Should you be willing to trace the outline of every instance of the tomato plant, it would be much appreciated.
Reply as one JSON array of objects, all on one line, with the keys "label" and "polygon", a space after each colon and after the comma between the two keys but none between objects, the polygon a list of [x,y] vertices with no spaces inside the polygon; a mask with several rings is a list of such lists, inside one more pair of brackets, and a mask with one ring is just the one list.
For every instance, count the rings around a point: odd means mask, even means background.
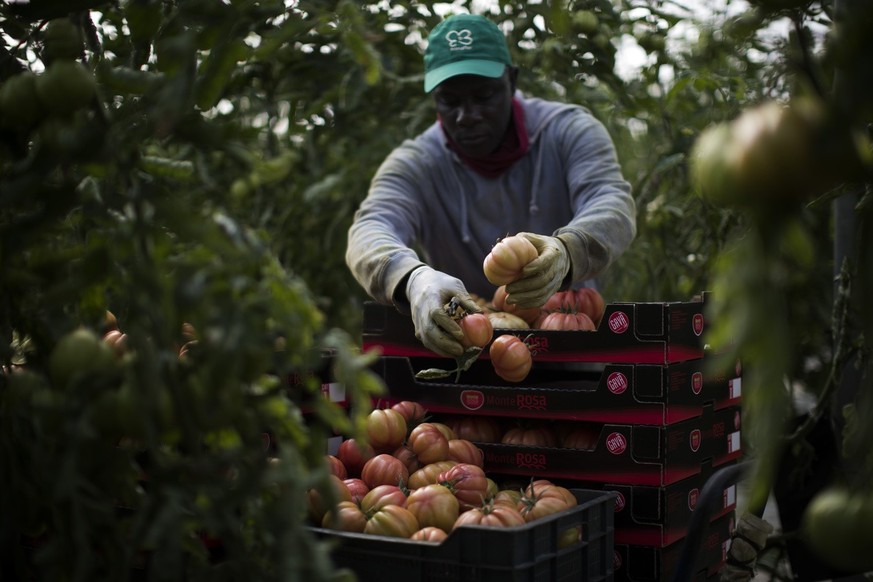
[{"label": "tomato plant", "polygon": [[446,532],[450,531],[460,512],[460,502],[449,488],[440,484],[431,484],[411,491],[406,506],[416,517],[421,527],[430,526],[436,527]]},{"label": "tomato plant", "polygon": [[531,352],[525,342],[515,335],[503,334],[494,339],[489,350],[489,355],[494,369],[498,376],[509,382],[519,382],[525,379],[530,371],[533,361]]},{"label": "tomato plant", "polygon": [[398,459],[387,453],[382,453],[367,461],[362,470],[361,478],[371,489],[379,485],[397,485],[401,483],[405,483],[409,478],[409,474],[405,465]]},{"label": "tomato plant", "polygon": [[538,256],[538,252],[532,243],[523,237],[513,235],[502,239],[496,244],[485,258],[483,265],[484,274],[489,281],[496,285],[504,285],[515,281],[521,274],[523,268]]}]

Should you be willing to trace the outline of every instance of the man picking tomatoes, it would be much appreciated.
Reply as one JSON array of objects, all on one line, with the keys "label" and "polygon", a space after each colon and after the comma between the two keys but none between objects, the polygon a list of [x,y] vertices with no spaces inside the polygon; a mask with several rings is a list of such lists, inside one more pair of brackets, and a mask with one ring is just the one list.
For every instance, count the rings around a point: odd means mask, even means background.
[{"label": "man picking tomatoes", "polygon": [[522,269],[520,277],[506,287],[510,302],[522,308],[542,305],[554,292],[574,286],[594,286],[594,281],[629,245],[635,234],[635,206],[628,182],[623,178],[613,143],[602,124],[581,106],[529,98],[516,89],[518,70],[512,63],[506,40],[497,25],[481,16],[464,14],[448,17],[431,31],[424,59],[425,71],[424,90],[433,96],[438,118],[426,131],[396,148],[380,166],[350,228],[346,260],[353,274],[372,298],[411,313],[417,336],[429,350],[454,358],[463,353],[461,328],[442,308],[454,295],[468,312],[481,311],[468,292],[489,298],[495,290],[483,272],[483,260],[498,240],[515,233],[531,241],[538,255]]}]

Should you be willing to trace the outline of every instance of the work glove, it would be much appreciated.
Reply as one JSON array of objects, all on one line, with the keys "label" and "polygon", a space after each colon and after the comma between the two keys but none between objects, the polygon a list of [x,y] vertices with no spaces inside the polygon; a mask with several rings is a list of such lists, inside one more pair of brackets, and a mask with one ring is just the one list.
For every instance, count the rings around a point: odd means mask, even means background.
[{"label": "work glove", "polygon": [[523,268],[521,278],[507,285],[508,302],[522,309],[540,307],[556,292],[560,290],[571,268],[570,256],[564,242],[556,237],[539,235],[531,233],[522,232],[517,235],[528,239],[538,251],[538,257],[529,263]]},{"label": "work glove", "polygon": [[406,287],[406,294],[409,301],[416,336],[426,348],[443,356],[456,358],[463,354],[464,348],[461,343],[464,334],[459,325],[446,310],[445,306],[454,297],[467,313],[481,313],[481,309],[471,297],[460,280],[424,265],[413,271],[408,280]]}]

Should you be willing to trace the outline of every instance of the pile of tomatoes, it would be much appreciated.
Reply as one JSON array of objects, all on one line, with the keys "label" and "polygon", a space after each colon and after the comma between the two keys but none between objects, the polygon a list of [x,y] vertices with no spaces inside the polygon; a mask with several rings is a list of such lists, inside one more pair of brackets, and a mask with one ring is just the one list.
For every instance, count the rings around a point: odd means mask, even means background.
[{"label": "pile of tomatoes", "polygon": [[[418,402],[402,401],[389,408],[372,410],[367,420],[367,443],[349,439],[343,441],[335,455],[329,455],[330,479],[337,504],[331,507],[322,492],[313,488],[306,493],[309,517],[313,525],[343,531],[438,542],[446,538],[453,529],[463,525],[481,525],[497,527],[521,526],[550,515],[568,510],[578,504],[572,492],[547,480],[534,480],[520,489],[501,489],[496,482],[485,474],[483,452],[470,440],[459,437],[449,424],[428,420],[427,412]],[[581,541],[581,527],[573,527],[562,533],[560,542],[563,547]]]}]

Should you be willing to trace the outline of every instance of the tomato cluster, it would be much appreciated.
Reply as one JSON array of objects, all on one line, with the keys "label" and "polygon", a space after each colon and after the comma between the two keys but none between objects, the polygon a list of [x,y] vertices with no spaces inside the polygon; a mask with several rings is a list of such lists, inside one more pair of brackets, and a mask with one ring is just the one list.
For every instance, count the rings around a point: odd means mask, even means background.
[{"label": "tomato cluster", "polygon": [[[578,501],[570,491],[547,480],[537,480],[520,489],[502,489],[485,474],[483,452],[466,435],[484,440],[500,436],[496,427],[491,425],[493,419],[483,417],[481,425],[454,419],[451,424],[430,420],[420,404],[404,400],[389,408],[373,410],[368,417],[366,428],[368,443],[347,439],[339,446],[336,455],[328,455],[329,480],[334,504],[317,488],[307,491],[308,516],[314,525],[344,531],[405,538],[419,541],[440,542],[457,527],[468,524],[502,527],[522,525],[574,507]],[[581,538],[578,528],[572,528],[561,535],[561,545],[577,544]]]}]

